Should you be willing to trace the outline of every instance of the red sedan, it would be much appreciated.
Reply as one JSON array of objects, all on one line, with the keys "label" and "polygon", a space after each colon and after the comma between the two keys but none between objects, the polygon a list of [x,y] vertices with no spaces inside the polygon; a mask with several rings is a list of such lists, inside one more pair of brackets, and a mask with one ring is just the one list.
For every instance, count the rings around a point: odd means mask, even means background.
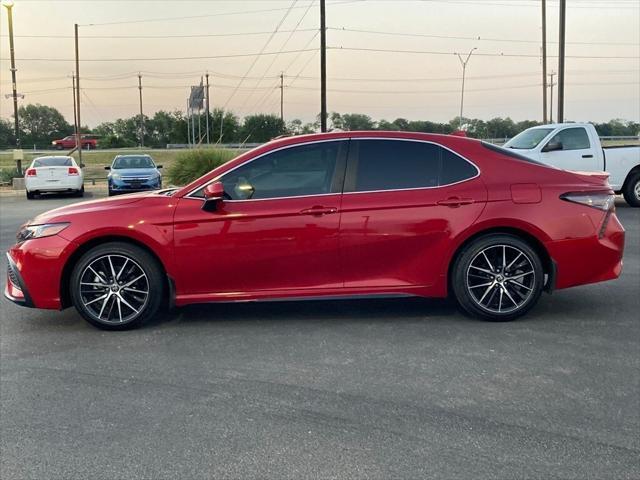
[{"label": "red sedan", "polygon": [[153,316],[164,303],[179,306],[193,303],[294,298],[346,297],[367,295],[440,297],[453,296],[465,312],[487,320],[511,320],[528,312],[543,292],[618,278],[622,268],[624,231],[615,214],[614,196],[604,175],[570,172],[548,167],[493,145],[462,137],[378,131],[332,133],[278,139],[244,154],[184,187],[75,204],[42,214],[21,228],[17,244],[10,249],[6,297],[17,303],[36,308],[60,309],[73,305],[88,322],[105,329],[132,328]]}]

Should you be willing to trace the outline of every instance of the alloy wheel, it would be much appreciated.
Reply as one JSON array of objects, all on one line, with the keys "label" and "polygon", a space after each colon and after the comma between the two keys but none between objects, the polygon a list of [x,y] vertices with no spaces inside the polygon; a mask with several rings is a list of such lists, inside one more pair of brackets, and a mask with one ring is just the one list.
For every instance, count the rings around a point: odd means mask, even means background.
[{"label": "alloy wheel", "polygon": [[500,244],[486,247],[473,257],[466,272],[466,287],[471,298],[481,309],[494,314],[507,314],[517,311],[525,305],[534,293],[536,280],[533,262],[525,252],[511,245]]},{"label": "alloy wheel", "polygon": [[113,324],[122,324],[132,321],[144,310],[149,298],[150,287],[147,275],[137,262],[127,256],[119,254],[107,254],[99,257],[92,261],[85,267],[80,276],[79,289],[79,296],[86,311],[96,320],[102,323]]}]

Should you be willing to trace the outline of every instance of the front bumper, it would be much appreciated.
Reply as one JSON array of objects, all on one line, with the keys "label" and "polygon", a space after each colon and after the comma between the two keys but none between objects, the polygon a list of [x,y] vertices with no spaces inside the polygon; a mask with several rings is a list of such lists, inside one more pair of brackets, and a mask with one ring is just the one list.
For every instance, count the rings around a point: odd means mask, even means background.
[{"label": "front bumper", "polygon": [[61,293],[61,281],[64,266],[77,246],[73,243],[57,235],[48,237],[33,239],[14,245],[7,254],[7,279],[4,292],[6,298],[20,305],[38,308],[58,310],[62,308]]},{"label": "front bumper", "polygon": [[19,305],[27,307],[34,307],[33,301],[32,301],[21,275],[16,265],[11,256],[7,252],[7,276],[4,294],[5,298]]},{"label": "front bumper", "polygon": [[130,183],[120,180],[109,180],[108,185],[109,190],[114,193],[129,193],[153,190],[158,190],[162,188],[162,184],[161,177],[157,179],[150,180],[143,182],[134,182]]}]

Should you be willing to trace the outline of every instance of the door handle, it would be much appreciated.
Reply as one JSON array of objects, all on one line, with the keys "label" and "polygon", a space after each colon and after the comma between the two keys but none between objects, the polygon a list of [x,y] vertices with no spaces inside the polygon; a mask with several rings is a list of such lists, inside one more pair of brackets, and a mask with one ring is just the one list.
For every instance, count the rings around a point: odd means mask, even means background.
[{"label": "door handle", "polygon": [[581,156],[583,157],[581,158],[593,158],[593,155],[591,154],[586,154]]},{"label": "door handle", "polygon": [[310,215],[319,216],[336,213],[338,209],[334,207],[315,206],[310,208],[301,210],[299,213],[302,215]]},{"label": "door handle", "polygon": [[463,205],[468,205],[474,203],[474,200],[470,198],[451,197],[446,199],[438,201],[437,204],[443,206],[447,206],[452,208],[456,208]]}]

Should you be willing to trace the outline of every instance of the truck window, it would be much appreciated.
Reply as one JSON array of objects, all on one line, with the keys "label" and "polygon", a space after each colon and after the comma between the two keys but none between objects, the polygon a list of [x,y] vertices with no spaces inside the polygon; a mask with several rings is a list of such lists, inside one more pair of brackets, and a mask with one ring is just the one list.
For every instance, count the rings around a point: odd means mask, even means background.
[{"label": "truck window", "polygon": [[516,149],[522,149],[526,150],[533,149],[550,133],[553,131],[553,128],[535,128],[526,130],[517,135],[505,145],[507,148]]},{"label": "truck window", "polygon": [[586,130],[582,127],[576,127],[574,128],[567,128],[557,133],[549,142],[550,143],[560,142],[563,146],[562,150],[581,150],[590,148],[590,142]]}]

